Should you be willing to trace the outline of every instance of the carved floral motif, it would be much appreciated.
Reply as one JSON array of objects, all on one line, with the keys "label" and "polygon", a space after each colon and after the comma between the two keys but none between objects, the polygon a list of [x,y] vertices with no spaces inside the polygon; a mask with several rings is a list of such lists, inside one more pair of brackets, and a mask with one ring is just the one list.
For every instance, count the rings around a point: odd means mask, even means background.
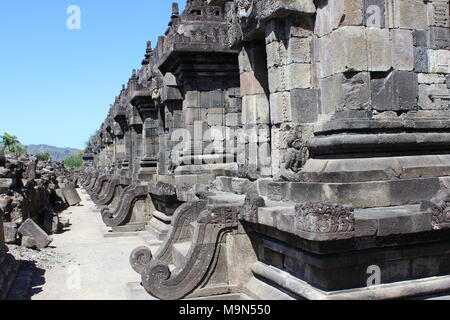
[{"label": "carved floral motif", "polygon": [[297,204],[295,208],[295,222],[297,230],[314,233],[332,233],[349,232],[354,231],[354,209],[349,206],[345,206],[337,204],[307,202],[305,203]]}]

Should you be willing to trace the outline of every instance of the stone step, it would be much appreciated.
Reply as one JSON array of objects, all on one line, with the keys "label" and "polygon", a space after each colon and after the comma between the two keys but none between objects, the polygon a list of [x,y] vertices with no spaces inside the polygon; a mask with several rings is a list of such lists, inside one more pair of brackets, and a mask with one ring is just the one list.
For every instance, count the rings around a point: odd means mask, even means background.
[{"label": "stone step", "polygon": [[188,253],[191,246],[191,242],[181,242],[173,245],[173,261],[174,265],[178,268],[182,267],[184,263]]}]

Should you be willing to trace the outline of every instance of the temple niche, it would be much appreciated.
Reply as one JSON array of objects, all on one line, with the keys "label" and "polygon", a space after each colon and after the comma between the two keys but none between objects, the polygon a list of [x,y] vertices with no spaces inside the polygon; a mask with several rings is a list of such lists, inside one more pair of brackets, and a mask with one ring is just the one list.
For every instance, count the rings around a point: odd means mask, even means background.
[{"label": "temple niche", "polygon": [[[419,297],[450,291],[448,245],[450,241],[450,120],[449,37],[448,0],[315,0],[190,0],[182,13],[174,3],[166,34],[159,38],[155,48],[148,42],[141,69],[135,71],[114,102],[106,119],[86,150],[83,184],[99,208],[109,231],[104,236],[120,236],[132,232],[141,234],[143,246],[134,250],[130,257],[131,267],[142,276],[142,282],[130,286],[132,292],[140,292],[158,299],[204,298],[283,299],[379,299]],[[370,271],[380,270],[380,282],[369,286]]]}]

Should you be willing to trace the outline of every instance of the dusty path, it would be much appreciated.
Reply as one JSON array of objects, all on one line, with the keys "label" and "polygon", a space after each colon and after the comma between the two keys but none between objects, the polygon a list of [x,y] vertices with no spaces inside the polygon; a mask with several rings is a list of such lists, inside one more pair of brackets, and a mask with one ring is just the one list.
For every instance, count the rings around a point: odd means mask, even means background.
[{"label": "dusty path", "polygon": [[128,262],[131,251],[138,246],[142,245],[143,241],[139,236],[116,238],[104,238],[102,229],[103,225],[100,214],[83,190],[78,190],[82,200],[82,206],[69,208],[62,216],[69,218],[72,225],[64,233],[51,236],[54,240],[51,246],[55,247],[55,251],[68,259],[54,268],[45,271],[41,278],[42,285],[34,286],[32,300],[108,300],[127,299],[126,283],[139,281],[139,275],[132,270]]}]

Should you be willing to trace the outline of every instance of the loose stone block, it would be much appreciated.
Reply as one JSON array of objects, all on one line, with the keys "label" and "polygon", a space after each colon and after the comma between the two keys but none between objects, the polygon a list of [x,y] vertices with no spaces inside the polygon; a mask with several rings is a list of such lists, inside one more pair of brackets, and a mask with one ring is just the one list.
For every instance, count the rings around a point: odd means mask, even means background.
[{"label": "loose stone block", "polygon": [[9,244],[13,244],[16,243],[17,237],[17,232],[18,227],[17,224],[13,223],[4,223],[3,225],[3,229],[4,233],[5,243]]},{"label": "loose stone block", "polygon": [[35,240],[37,248],[42,249],[48,246],[53,240],[53,239],[48,236],[32,219],[28,219],[19,227],[18,232],[23,236],[27,236],[32,238]]},{"label": "loose stone block", "polygon": [[68,184],[67,186],[63,188],[63,193],[67,203],[70,205],[68,206],[74,206],[79,204],[80,202],[81,204],[81,199],[77,191],[73,185],[72,184]]},{"label": "loose stone block", "polygon": [[412,32],[409,30],[395,29],[391,31],[391,35],[392,41],[391,45],[392,63],[395,70],[413,71],[414,65],[414,58],[413,39]]},{"label": "loose stone block", "polygon": [[35,249],[37,248],[37,244],[34,238],[27,236],[23,236],[21,240],[21,246],[27,248],[31,249]]},{"label": "loose stone block", "polygon": [[0,194],[5,193],[7,193],[12,187],[14,183],[14,180],[9,178],[0,178]]}]

